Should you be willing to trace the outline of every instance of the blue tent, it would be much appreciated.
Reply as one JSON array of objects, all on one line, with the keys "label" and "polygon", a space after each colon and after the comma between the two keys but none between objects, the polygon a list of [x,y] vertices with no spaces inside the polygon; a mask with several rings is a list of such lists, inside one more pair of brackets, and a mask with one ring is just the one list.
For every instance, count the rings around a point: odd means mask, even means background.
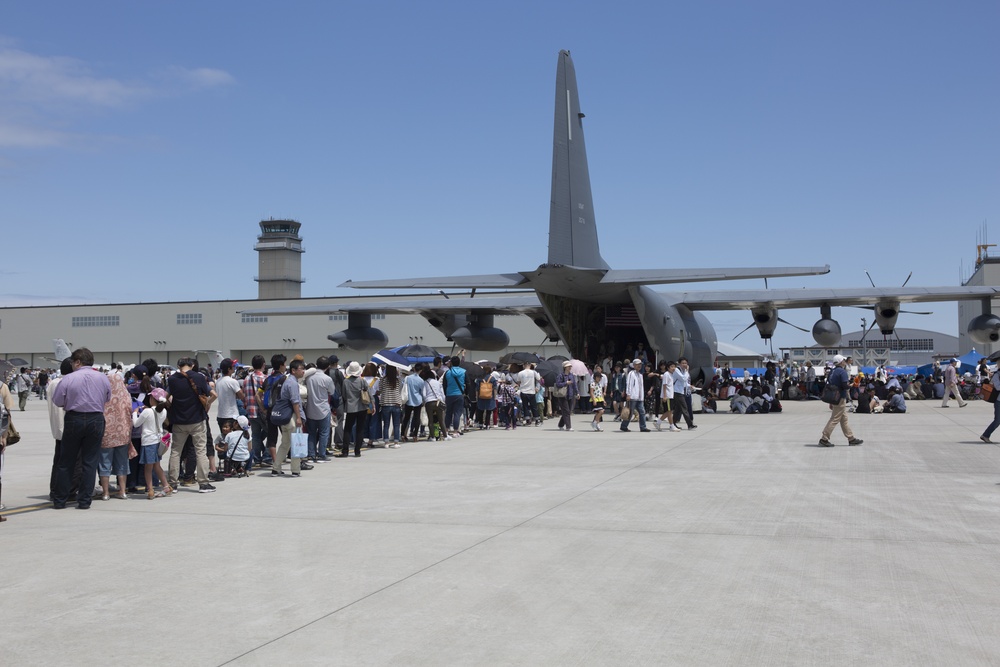
[{"label": "blue tent", "polygon": [[[957,358],[960,360],[960,367],[971,366],[971,372],[975,372],[975,369],[978,365],[981,359],[987,356],[979,353],[973,348],[971,351]],[[965,372],[963,369],[961,372]]]},{"label": "blue tent", "polygon": [[[958,358],[960,362],[957,368],[959,375],[963,375],[966,373],[975,373],[979,362],[984,356],[978,352],[973,348],[970,352]],[[927,364],[917,368],[917,373],[927,376],[932,373],[933,364]],[[941,361],[942,367],[949,362]]]}]

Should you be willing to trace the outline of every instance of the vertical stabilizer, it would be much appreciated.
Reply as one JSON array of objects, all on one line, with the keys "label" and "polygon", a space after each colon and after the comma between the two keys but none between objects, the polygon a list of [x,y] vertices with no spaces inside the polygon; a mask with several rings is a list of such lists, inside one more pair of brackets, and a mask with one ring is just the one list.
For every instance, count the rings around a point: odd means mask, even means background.
[{"label": "vertical stabilizer", "polygon": [[67,358],[71,357],[71,352],[65,341],[57,338],[52,340],[54,355],[54,359],[59,362],[61,362]]},{"label": "vertical stabilizer", "polygon": [[559,53],[556,88],[548,263],[567,265],[584,268],[610,268],[600,254],[592,197],[580,107],[574,66],[569,52],[564,50]]}]

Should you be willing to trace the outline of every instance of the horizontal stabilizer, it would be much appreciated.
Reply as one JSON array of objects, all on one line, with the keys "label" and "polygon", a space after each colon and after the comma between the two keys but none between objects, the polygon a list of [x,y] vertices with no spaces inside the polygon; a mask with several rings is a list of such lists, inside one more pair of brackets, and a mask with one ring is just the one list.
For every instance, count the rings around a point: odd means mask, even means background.
[{"label": "horizontal stabilizer", "polygon": [[699,282],[818,275],[829,273],[830,265],[819,267],[784,267],[764,268],[760,267],[742,268],[695,268],[632,270],[609,270],[600,282],[607,284],[661,284]]},{"label": "horizontal stabilizer", "polygon": [[480,288],[484,289],[493,288],[513,288],[523,284],[527,281],[521,274],[515,273],[508,274],[495,274],[460,276],[384,280],[355,281],[349,280],[343,283],[339,287],[362,289],[447,289]]},{"label": "horizontal stabilizer", "polygon": [[672,293],[673,297],[691,310],[714,311],[750,309],[766,303],[778,308],[803,308],[828,306],[871,306],[875,301],[886,300],[908,303],[976,300],[1000,295],[1000,288],[986,287],[946,287],[884,288],[833,289],[819,288],[688,292]]}]

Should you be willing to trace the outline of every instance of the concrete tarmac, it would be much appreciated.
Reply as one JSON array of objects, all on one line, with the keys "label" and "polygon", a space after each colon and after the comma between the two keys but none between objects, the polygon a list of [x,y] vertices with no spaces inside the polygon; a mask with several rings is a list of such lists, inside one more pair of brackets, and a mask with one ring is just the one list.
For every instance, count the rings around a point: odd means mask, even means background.
[{"label": "concrete tarmac", "polygon": [[624,433],[607,421],[605,433],[592,433],[584,416],[574,416],[575,433],[559,432],[553,419],[538,427],[475,432],[449,442],[406,444],[320,465],[300,477],[228,479],[211,495],[184,488],[173,498],[95,501],[91,510],[46,508],[52,445],[44,403],[32,399],[27,412],[12,415],[24,439],[7,451],[2,500],[9,520],[1,525],[0,665],[566,665],[1000,665],[1000,450],[977,439],[994,411],[983,402],[940,410],[937,402],[912,401],[907,415],[850,415],[863,446],[851,448],[837,431],[834,448],[815,447],[829,410],[821,402],[787,403],[783,415],[696,415],[697,431]]}]

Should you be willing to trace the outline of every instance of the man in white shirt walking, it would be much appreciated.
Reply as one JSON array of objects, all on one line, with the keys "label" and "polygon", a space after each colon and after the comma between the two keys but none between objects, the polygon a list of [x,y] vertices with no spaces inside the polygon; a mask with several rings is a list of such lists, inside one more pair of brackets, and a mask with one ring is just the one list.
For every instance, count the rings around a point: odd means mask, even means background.
[{"label": "man in white shirt walking", "polygon": [[620,427],[620,431],[629,432],[628,426],[634,415],[638,413],[640,432],[649,432],[646,422],[644,403],[643,363],[641,359],[635,358],[626,379],[626,394],[631,413],[628,419],[623,421]]}]

